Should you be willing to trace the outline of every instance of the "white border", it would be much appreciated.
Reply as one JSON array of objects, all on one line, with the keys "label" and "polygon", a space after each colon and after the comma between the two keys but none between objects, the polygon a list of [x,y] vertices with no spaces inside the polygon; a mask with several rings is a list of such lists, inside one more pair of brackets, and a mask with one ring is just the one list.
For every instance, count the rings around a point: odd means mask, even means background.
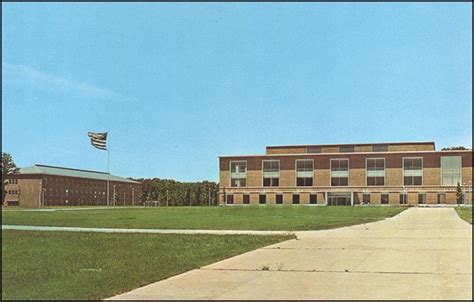
[{"label": "white border", "polygon": [[[402,186],[414,187],[417,186],[423,186],[424,182],[424,164],[423,157],[402,157]],[[404,160],[407,159],[418,159],[416,158],[421,158],[422,167],[421,172],[422,170],[422,181],[421,185],[405,185],[404,182],[405,173],[404,164]]]},{"label": "white border", "polygon": [[[262,175],[261,180],[261,187],[280,187],[280,178],[281,164],[280,159],[269,159],[267,160],[262,160],[261,163],[261,171]],[[278,172],[279,177],[278,175],[279,182],[278,186],[264,186],[264,162],[268,162],[272,161],[278,161],[278,163],[279,167]]]},{"label": "white border", "polygon": [[[350,185],[350,162],[349,158],[330,158],[330,170],[329,168],[330,174],[330,179],[329,186],[332,187],[349,187]],[[335,160],[342,160],[344,159],[348,161],[348,185],[346,186],[332,186],[332,161]]]},{"label": "white border", "polygon": [[[365,158],[365,174],[366,172],[365,179],[365,186],[368,187],[385,187],[386,183],[386,158],[384,157],[368,157],[370,158]],[[384,185],[382,186],[377,185],[371,186],[373,185],[369,186],[367,183],[368,174],[367,171],[367,160],[370,159],[383,159],[384,161]]]},{"label": "white border", "polygon": [[245,187],[247,187],[247,181],[248,165],[248,161],[246,160],[232,160],[234,161],[229,161],[229,187],[232,188],[240,188],[238,187],[232,187],[231,184],[232,176],[231,167],[232,163],[239,162],[245,162],[246,164],[246,170],[245,174],[246,186],[242,186]]},{"label": "white border", "polygon": [[[315,183],[315,172],[314,159],[295,159],[294,166],[295,175],[294,180],[295,187],[313,187]],[[312,161],[312,165],[313,167],[312,171],[313,177],[312,175],[313,180],[311,186],[298,186],[297,183],[297,179],[298,177],[297,172],[298,174],[297,167],[297,162],[300,161]]]}]

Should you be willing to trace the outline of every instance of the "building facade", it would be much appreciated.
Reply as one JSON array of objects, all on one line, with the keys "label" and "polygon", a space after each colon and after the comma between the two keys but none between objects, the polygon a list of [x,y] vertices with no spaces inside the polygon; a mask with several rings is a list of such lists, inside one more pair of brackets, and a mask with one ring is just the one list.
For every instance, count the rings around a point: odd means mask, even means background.
[{"label": "building facade", "polygon": [[401,142],[393,143],[277,146],[268,146],[265,155],[230,156],[219,156],[220,171],[219,198],[221,204],[300,204],[333,205],[383,204],[391,205],[410,204],[457,204],[456,191],[458,182],[462,189],[464,198],[463,203],[472,204],[472,150],[456,150],[436,151],[434,142]]},{"label": "building facade", "polygon": [[[30,167],[21,168],[18,174],[10,175],[7,179],[5,201],[10,205],[17,205],[25,207],[59,206],[98,205],[107,205],[107,173],[100,172],[42,165],[35,165]],[[133,205],[141,203],[142,193],[142,188],[141,183],[113,175],[109,175],[109,193],[110,205]]]}]

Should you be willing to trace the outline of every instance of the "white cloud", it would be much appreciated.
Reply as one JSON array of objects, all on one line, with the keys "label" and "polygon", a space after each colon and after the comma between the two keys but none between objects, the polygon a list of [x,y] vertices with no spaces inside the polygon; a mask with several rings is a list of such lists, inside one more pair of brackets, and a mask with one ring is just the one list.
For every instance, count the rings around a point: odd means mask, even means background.
[{"label": "white cloud", "polygon": [[4,80],[8,80],[9,77],[18,77],[25,78],[41,87],[49,88],[80,94],[89,97],[106,100],[120,100],[118,101],[136,100],[134,98],[127,97],[119,93],[106,89],[94,86],[87,83],[72,80],[59,76],[46,73],[29,66],[12,64],[6,62],[2,62],[2,73],[6,72],[3,76]]}]

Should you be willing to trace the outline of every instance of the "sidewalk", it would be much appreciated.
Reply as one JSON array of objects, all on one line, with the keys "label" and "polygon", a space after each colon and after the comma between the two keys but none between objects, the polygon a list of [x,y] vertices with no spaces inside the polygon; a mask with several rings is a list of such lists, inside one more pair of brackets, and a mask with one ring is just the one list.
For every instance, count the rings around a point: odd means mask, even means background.
[{"label": "sidewalk", "polygon": [[110,233],[139,233],[162,234],[201,234],[224,235],[290,235],[296,232],[284,231],[265,231],[243,230],[205,230],[183,229],[138,229],[116,228],[95,228],[73,227],[36,226],[22,225],[2,225],[2,230],[11,230],[34,231],[43,231],[66,232],[87,232]]},{"label": "sidewalk", "polygon": [[453,208],[419,208],[409,209],[394,217],[377,222],[330,230],[301,232],[296,232],[298,240],[290,240],[249,252],[166,279],[110,298],[131,300],[204,299],[236,299],[241,300],[254,299],[275,300],[279,299],[366,300],[384,300],[388,299],[405,300],[451,300],[455,299],[472,300],[472,226],[458,217]]}]

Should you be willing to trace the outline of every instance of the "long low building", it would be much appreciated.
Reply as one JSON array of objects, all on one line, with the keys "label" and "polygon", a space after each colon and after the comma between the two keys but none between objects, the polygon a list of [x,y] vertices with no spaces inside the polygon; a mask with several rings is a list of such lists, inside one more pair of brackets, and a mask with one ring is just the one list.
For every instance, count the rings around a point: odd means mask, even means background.
[{"label": "long low building", "polygon": [[20,168],[19,173],[8,176],[5,188],[6,193],[5,200],[9,205],[18,205],[24,207],[95,205],[107,205],[107,179],[109,179],[109,205],[133,205],[141,203],[142,193],[142,187],[141,183],[131,180],[102,172],[68,168],[43,165],[38,164],[30,167]]},{"label": "long low building", "polygon": [[456,193],[458,182],[463,192],[463,203],[472,203],[472,150],[450,150],[436,151],[434,142],[399,142],[394,143],[345,144],[327,145],[267,146],[265,155],[219,156],[220,171],[219,194],[220,204],[309,204],[332,205],[376,204],[457,204]]}]

